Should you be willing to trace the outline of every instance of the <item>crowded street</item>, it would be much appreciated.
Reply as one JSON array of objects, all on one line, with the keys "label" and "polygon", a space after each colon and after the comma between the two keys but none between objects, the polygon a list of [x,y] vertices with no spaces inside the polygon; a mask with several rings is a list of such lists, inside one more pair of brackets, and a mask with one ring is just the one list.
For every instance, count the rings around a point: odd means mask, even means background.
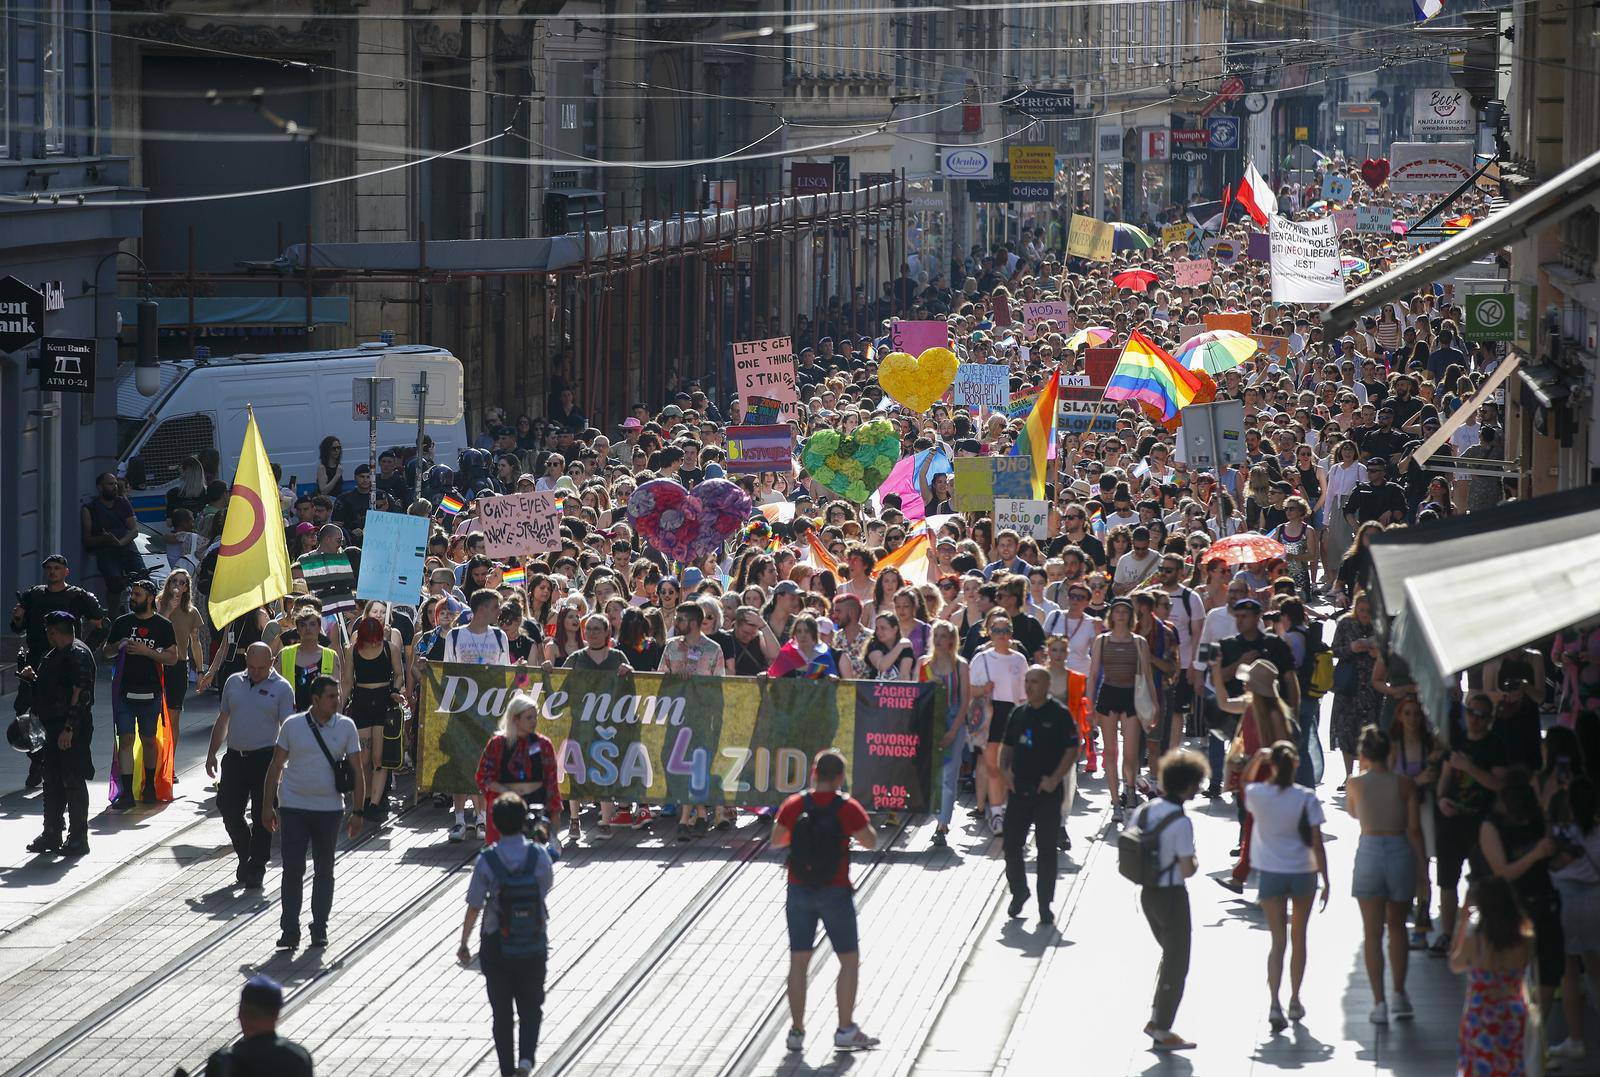
[{"label": "crowded street", "polygon": [[1600,1075],[1600,310],[1599,73],[1572,61],[1571,44],[1600,40],[1600,8],[1523,1],[1050,3],[694,11],[661,2],[190,12],[70,0],[45,13],[0,6],[0,586],[15,599],[0,630],[0,1077],[1007,1075]]}]

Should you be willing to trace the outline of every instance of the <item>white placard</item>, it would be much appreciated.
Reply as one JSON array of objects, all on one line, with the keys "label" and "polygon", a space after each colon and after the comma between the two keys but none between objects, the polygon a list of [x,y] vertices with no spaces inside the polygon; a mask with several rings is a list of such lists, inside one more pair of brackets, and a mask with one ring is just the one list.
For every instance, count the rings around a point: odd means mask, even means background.
[{"label": "white placard", "polygon": [[956,405],[971,408],[986,407],[1003,409],[1008,405],[1010,397],[1010,368],[1003,364],[985,364],[961,363],[958,368],[954,384],[953,400]]},{"label": "white placard", "polygon": [[1329,304],[1342,300],[1345,294],[1336,229],[1333,220],[1327,217],[1305,222],[1295,222],[1274,214],[1269,220],[1270,262],[1272,300],[1276,303]]},{"label": "white placard", "polygon": [[1020,537],[1047,538],[1049,502],[1044,500],[1005,498],[996,497],[994,512],[994,529],[996,534],[1007,528],[1014,530]]}]

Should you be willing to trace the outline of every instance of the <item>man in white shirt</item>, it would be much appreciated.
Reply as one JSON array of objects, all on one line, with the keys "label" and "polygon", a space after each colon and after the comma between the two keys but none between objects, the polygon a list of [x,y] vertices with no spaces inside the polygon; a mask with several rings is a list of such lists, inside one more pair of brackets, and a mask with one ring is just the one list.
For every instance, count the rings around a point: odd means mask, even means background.
[{"label": "man in white shirt", "polygon": [[[1232,608],[1234,602],[1251,597],[1250,585],[1241,577],[1235,577],[1227,583],[1226,602],[1206,612],[1190,668],[1199,671],[1201,684],[1205,686],[1202,699],[1203,715],[1216,705],[1210,696],[1214,688],[1206,683],[1206,675],[1211,663],[1202,659],[1201,654],[1205,648],[1218,646],[1221,640],[1237,634],[1238,630]],[[1206,737],[1208,761],[1211,767],[1211,779],[1203,793],[1208,799],[1219,796],[1227,745],[1214,734]]]},{"label": "man in white shirt", "polygon": [[[444,661],[470,664],[507,666],[513,664],[507,634],[496,625],[502,605],[498,593],[488,589],[479,589],[469,596],[471,618],[468,623],[451,629],[444,634]],[[466,803],[471,799],[477,809],[476,798],[456,793],[453,797],[454,820],[449,833],[449,842],[461,842],[470,830],[481,837],[482,833],[475,810],[469,819]]]},{"label": "man in white shirt", "polygon": [[[325,947],[334,890],[334,860],[339,821],[345,813],[345,802],[335,780],[341,760],[353,771],[352,804],[365,804],[367,769],[354,721],[338,713],[339,683],[331,676],[319,675],[310,685],[310,708],[285,720],[278,731],[274,756],[265,780],[263,823],[270,832],[282,828],[281,934],[277,949],[296,950],[300,940],[300,916],[307,849],[309,845],[313,861],[311,946]],[[351,811],[346,829],[351,839],[360,833],[363,816]]]},{"label": "man in white shirt", "polygon": [[1131,529],[1132,549],[1118,560],[1114,571],[1113,590],[1116,595],[1126,595],[1141,585],[1155,573],[1160,560],[1160,554],[1150,548],[1150,530],[1142,524]]},{"label": "man in white shirt", "polygon": [[[1204,602],[1197,593],[1182,582],[1183,558],[1172,554],[1163,554],[1156,582],[1172,598],[1171,621],[1177,633],[1179,646],[1179,668],[1187,671],[1187,677],[1178,685],[1176,705],[1180,713],[1185,713],[1199,694],[1204,675],[1193,668],[1194,653],[1206,619]],[[1182,724],[1174,718],[1168,747],[1177,747],[1182,741]]]}]

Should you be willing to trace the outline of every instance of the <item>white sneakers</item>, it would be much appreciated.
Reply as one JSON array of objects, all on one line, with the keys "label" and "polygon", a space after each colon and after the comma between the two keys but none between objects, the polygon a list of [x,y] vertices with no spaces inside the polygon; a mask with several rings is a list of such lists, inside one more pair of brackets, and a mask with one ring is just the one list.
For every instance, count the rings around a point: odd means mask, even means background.
[{"label": "white sneakers", "polygon": [[1406,992],[1402,991],[1395,991],[1393,997],[1393,1003],[1391,1007],[1391,1016],[1396,1019],[1411,1019],[1414,1015],[1414,1008]]},{"label": "white sneakers", "polygon": [[1369,1014],[1369,1019],[1372,1023],[1380,1025],[1388,1025],[1390,1017],[1387,1002],[1377,1002]]},{"label": "white sneakers", "polygon": [[837,1029],[834,1035],[834,1046],[836,1050],[865,1050],[878,1046],[880,1039],[868,1036],[857,1025],[853,1024],[844,1028]]},{"label": "white sneakers", "polygon": [[1549,1049],[1548,1053],[1551,1058],[1567,1061],[1576,1061],[1584,1059],[1587,1055],[1586,1044],[1582,1040],[1576,1041],[1569,1038],[1553,1046]]},{"label": "white sneakers", "polygon": [[805,1031],[801,1029],[791,1027],[786,1036],[786,1046],[788,1051],[795,1052],[803,1050],[805,1037]]},{"label": "white sneakers", "polygon": [[464,821],[456,820],[451,827],[448,833],[448,839],[450,843],[459,843],[463,841],[468,831],[468,826]]}]

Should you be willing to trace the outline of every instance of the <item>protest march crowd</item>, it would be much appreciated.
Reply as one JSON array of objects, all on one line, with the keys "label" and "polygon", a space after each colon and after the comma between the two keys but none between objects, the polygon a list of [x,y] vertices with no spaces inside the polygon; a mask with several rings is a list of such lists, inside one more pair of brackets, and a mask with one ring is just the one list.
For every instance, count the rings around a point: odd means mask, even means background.
[{"label": "protest march crowd", "polygon": [[[311,944],[326,943],[337,830],[386,826],[401,775],[441,742],[428,732],[429,672],[465,664],[524,670],[493,716],[499,731],[472,746],[475,789],[449,788],[447,842],[494,841],[474,872],[460,958],[479,934],[502,1073],[531,1070],[543,988],[544,900],[561,847],[645,825],[686,843],[715,828],[767,825],[790,854],[789,939],[801,971],[792,1047],[802,1027],[805,967],[821,920],[853,983],[857,939],[846,853],[909,814],[841,791],[853,762],[813,750],[812,791],[748,810],[712,796],[622,800],[560,792],[572,776],[528,674],[901,682],[939,687],[921,810],[935,813],[934,846],[947,846],[962,809],[970,832],[1002,838],[1015,917],[1033,900],[1046,923],[1077,782],[1104,778],[1121,855],[1164,956],[1147,1031],[1158,1050],[1193,1046],[1174,1029],[1190,950],[1186,879],[1197,871],[1187,799],[1232,797],[1241,827],[1230,889],[1254,881],[1272,933],[1270,1017],[1275,1030],[1299,1019],[1307,917],[1334,885],[1361,903],[1374,1023],[1412,1017],[1404,982],[1410,953],[1445,955],[1470,981],[1459,1034],[1462,1074],[1517,1074],[1529,1049],[1551,1066],[1583,1057],[1584,980],[1600,991],[1600,630],[1591,626],[1476,669],[1448,715],[1426,714],[1375,638],[1366,546],[1377,532],[1489,509],[1509,496],[1504,480],[1440,460],[1502,457],[1499,407],[1477,391],[1501,359],[1496,345],[1463,340],[1463,299],[1443,284],[1366,313],[1353,332],[1333,339],[1320,326],[1321,306],[1414,253],[1405,226],[1426,207],[1329,158],[1313,182],[1270,187],[1256,175],[1218,207],[1173,207],[1150,231],[1073,216],[1069,229],[1023,220],[1020,240],[943,261],[924,253],[876,300],[850,296],[757,346],[735,345],[731,369],[776,374],[733,387],[691,381],[670,397],[592,422],[559,377],[539,419],[486,410],[473,446],[448,463],[393,450],[352,469],[334,438],[323,440],[314,490],[283,492],[287,587],[257,601],[229,582],[230,617],[213,617],[230,554],[263,539],[229,528],[259,440],[246,443],[230,499],[217,495],[219,459],[194,458],[170,500],[169,546],[194,556],[155,587],[108,555],[136,524],[113,475],[84,511],[84,544],[111,580],[106,601],[67,584],[68,559],[54,556],[12,615],[44,740],[35,754],[47,797],[38,853],[86,851],[96,661],[115,663],[111,810],[176,795],[171,752],[188,689],[222,693],[207,763],[247,887],[261,887],[276,830],[284,866],[282,947],[299,946],[302,874],[313,858]],[[375,511],[423,519],[426,563],[406,598],[370,602],[358,582]],[[1354,878],[1330,881],[1319,826],[1333,803],[1361,821]],[[1186,428],[1185,409],[1238,406],[1234,445],[1199,453]],[[1471,192],[1434,226],[1449,235],[1486,208]],[[841,994],[838,1047],[871,1047]],[[1461,407],[1476,412],[1436,451],[1417,450]],[[1565,1039],[1541,1044],[1559,988]],[[516,535],[491,499],[522,495]],[[1039,864],[1033,893],[1024,866],[1030,832]],[[1278,998],[1286,951],[1292,951],[1288,1005]]]}]

